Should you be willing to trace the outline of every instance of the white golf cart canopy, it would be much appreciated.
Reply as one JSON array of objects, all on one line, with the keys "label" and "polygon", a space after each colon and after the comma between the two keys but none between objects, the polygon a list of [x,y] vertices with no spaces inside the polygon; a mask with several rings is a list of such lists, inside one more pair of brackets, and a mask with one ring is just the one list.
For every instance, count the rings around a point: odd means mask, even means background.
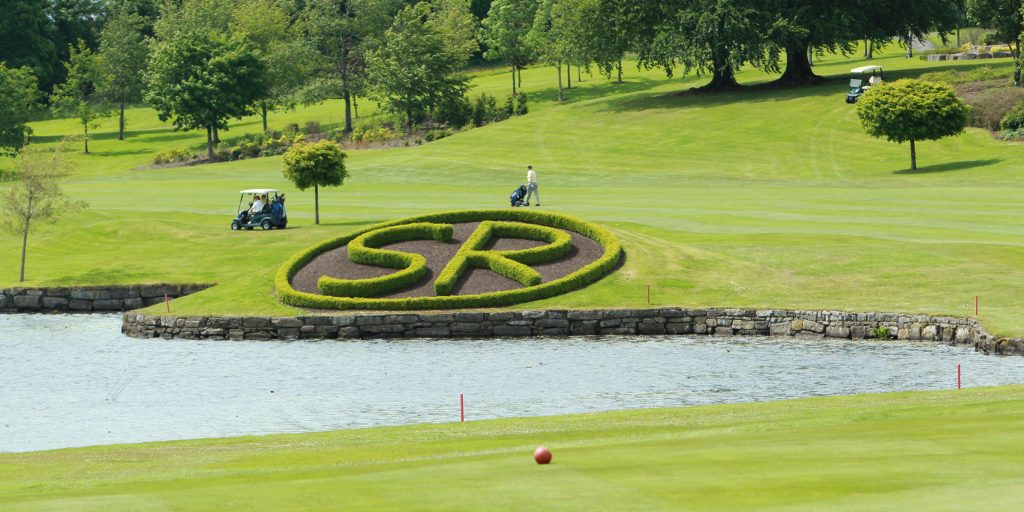
[{"label": "white golf cart canopy", "polygon": [[855,68],[851,70],[851,73],[856,74],[865,74],[872,73],[876,71],[881,71],[883,67],[876,65],[871,65],[865,66]]},{"label": "white golf cart canopy", "polygon": [[278,190],[276,189],[248,189],[240,191],[241,194],[277,194]]}]

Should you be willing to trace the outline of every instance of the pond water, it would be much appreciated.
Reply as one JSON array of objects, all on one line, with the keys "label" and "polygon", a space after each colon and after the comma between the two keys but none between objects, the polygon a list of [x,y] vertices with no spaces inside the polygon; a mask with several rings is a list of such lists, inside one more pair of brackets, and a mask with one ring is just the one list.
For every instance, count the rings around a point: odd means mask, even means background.
[{"label": "pond water", "polygon": [[100,444],[309,431],[459,420],[458,395],[465,392],[467,421],[489,418],[547,415],[622,409],[773,400],[799,397],[904,390],[948,389],[956,386],[956,364],[962,363],[964,386],[1024,383],[1024,357],[984,356],[969,347],[922,343],[671,336],[550,339],[244,342],[234,341],[142,340],[121,336],[119,315],[71,316],[0,315],[0,451],[26,451]]}]

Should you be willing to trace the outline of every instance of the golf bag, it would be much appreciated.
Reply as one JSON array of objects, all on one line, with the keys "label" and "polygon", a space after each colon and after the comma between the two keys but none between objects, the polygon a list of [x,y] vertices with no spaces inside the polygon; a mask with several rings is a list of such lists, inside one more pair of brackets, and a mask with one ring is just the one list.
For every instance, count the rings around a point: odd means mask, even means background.
[{"label": "golf bag", "polygon": [[527,193],[527,185],[520,185],[512,194],[510,197],[511,206],[514,207],[524,206]]}]

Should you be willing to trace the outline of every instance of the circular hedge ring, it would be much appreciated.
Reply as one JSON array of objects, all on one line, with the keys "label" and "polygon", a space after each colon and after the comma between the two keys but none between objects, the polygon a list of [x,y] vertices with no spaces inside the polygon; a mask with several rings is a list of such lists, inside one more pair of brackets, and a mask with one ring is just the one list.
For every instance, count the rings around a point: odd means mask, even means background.
[{"label": "circular hedge ring", "polygon": [[[527,210],[463,210],[430,214],[383,223],[317,244],[294,255],[279,268],[275,280],[275,286],[279,299],[286,304],[302,308],[344,310],[403,310],[499,307],[548,298],[580,289],[611,273],[620,260],[622,253],[621,243],[616,236],[603,227],[567,215]],[[434,284],[434,296],[390,298],[381,296],[398,290],[424,275],[423,256],[379,248],[403,240],[430,239],[445,242],[451,240],[451,227],[454,223],[481,223],[439,274]],[[318,282],[319,294],[295,290],[291,281],[300,270],[318,256],[347,245],[351,261],[398,270],[380,278],[350,280],[321,276]],[[604,252],[595,260],[564,276],[544,282],[530,265],[544,263],[563,257],[573,249],[568,230],[596,241]],[[521,284],[522,288],[464,295],[452,295],[455,283],[468,268],[485,268]],[[522,238],[547,243],[541,246],[515,250],[483,250],[492,237]]]}]

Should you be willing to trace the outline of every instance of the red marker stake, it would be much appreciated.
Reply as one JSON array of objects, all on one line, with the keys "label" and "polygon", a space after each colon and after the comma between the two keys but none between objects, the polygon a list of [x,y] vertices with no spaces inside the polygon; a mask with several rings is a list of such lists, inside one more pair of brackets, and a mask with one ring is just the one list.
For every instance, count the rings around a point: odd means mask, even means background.
[{"label": "red marker stake", "polygon": [[957,367],[957,389],[961,389],[961,366],[958,362]]},{"label": "red marker stake", "polygon": [[976,295],[976,317],[979,316],[979,296]]},{"label": "red marker stake", "polygon": [[170,313],[169,301],[169,297],[167,292],[165,289],[165,302],[166,308],[168,313]]},{"label": "red marker stake", "polygon": [[460,422],[464,422],[465,420],[464,405],[464,394],[460,392]]},{"label": "red marker stake", "polygon": [[650,285],[648,285],[647,288],[647,302],[649,306],[651,302],[650,299]]}]

